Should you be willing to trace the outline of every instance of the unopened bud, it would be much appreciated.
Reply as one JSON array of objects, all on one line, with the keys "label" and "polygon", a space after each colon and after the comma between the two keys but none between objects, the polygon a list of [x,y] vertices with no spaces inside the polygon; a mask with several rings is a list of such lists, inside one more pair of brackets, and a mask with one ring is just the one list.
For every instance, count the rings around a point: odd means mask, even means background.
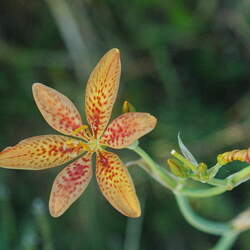
[{"label": "unopened bud", "polygon": [[130,103],[128,101],[124,101],[123,106],[122,104],[122,109],[123,113],[132,112],[136,112],[136,110],[134,106]]},{"label": "unopened bud", "polygon": [[207,165],[204,163],[199,163],[198,168],[199,172],[201,175],[205,175],[207,172]]},{"label": "unopened bud", "polygon": [[226,152],[217,156],[217,160],[219,164],[224,165],[230,162],[235,161],[240,161],[248,163],[250,163],[250,148],[246,149],[240,150],[233,150],[229,152]]},{"label": "unopened bud", "polygon": [[186,174],[185,169],[178,165],[176,161],[172,159],[168,159],[167,162],[168,165],[172,173],[177,176],[182,178],[186,178],[187,176],[187,172]]}]

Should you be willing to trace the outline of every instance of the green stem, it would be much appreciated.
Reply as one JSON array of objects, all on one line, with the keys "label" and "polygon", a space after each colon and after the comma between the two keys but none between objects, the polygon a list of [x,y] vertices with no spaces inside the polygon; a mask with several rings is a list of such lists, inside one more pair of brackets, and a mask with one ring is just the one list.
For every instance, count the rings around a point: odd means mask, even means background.
[{"label": "green stem", "polygon": [[232,187],[232,188],[237,186],[244,182],[245,182],[250,179],[250,166],[248,166],[246,167],[240,171],[226,178],[226,179],[228,182]]},{"label": "green stem", "polygon": [[217,162],[215,166],[211,167],[208,171],[209,175],[210,178],[214,178],[222,166],[221,164]]},{"label": "green stem", "polygon": [[[139,164],[144,170],[158,182],[164,186],[165,187],[170,189],[174,191],[177,187],[178,186],[177,181],[177,179],[170,174],[167,170],[161,167],[155,162],[154,162],[148,154],[141,148],[137,145],[133,147],[128,148],[136,152],[143,160],[147,165],[145,167],[144,164]],[[179,190],[179,193],[191,197],[198,197],[196,198],[209,197],[214,196],[225,192],[228,189],[223,186],[210,187],[201,189],[196,189],[192,188],[192,189],[184,186],[183,188]]]},{"label": "green stem", "polygon": [[205,219],[201,217],[195,213],[194,212],[188,202],[187,198],[180,194],[176,193],[175,192],[175,196],[179,207],[185,219],[193,226],[199,230],[203,231],[204,232],[216,235],[223,235],[228,232],[232,230],[231,226],[229,224],[223,223],[213,222]]},{"label": "green stem", "polygon": [[192,188],[192,189],[184,187],[184,188],[179,191],[180,194],[191,197],[201,198],[210,197],[221,194],[227,191],[227,189],[225,187],[221,186],[217,186],[215,187],[211,187],[199,189],[196,189]]},{"label": "green stem", "polygon": [[206,183],[211,185],[218,186],[223,186],[225,189],[225,187],[227,184],[227,180],[219,179],[215,178],[211,178],[213,179],[206,181]]},{"label": "green stem", "polygon": [[138,146],[134,147],[129,148],[133,150],[146,162],[148,168],[143,167],[151,176],[163,185],[170,189],[174,189],[177,185],[177,183],[176,178],[172,176],[169,172],[161,167],[155,162],[152,159],[145,151]]},{"label": "green stem", "polygon": [[[221,238],[213,249],[214,250],[226,250],[230,249],[240,232],[239,230],[233,228],[232,223],[223,223],[210,221],[201,217],[194,212],[185,196],[196,197],[207,197],[220,194],[230,189],[231,188],[235,187],[249,179],[250,179],[250,166],[247,167],[223,180],[212,178],[206,183],[215,186],[202,189],[198,189],[186,187],[184,183],[180,179],[173,176],[167,171],[154,162],[148,154],[136,144],[129,146],[130,150],[134,150],[142,159],[143,161],[141,164],[137,163],[145,170],[155,179],[164,186],[171,189],[174,193],[179,207],[185,219],[193,226],[199,230],[208,233],[216,235],[221,235]],[[174,151],[170,153],[182,162],[188,167],[192,169],[192,171],[196,171],[196,166],[190,163],[183,157],[179,154]],[[219,165],[216,165],[212,174],[214,174],[219,169]]]},{"label": "green stem", "polygon": [[231,248],[233,245],[239,234],[239,232],[234,230],[230,230],[232,231],[229,231],[221,237],[221,238],[217,243],[215,247],[210,250],[226,250],[231,249]]},{"label": "green stem", "polygon": [[[145,151],[136,144],[129,147],[129,148],[137,153],[143,160],[147,164],[140,164],[141,167],[151,176],[158,182],[167,188],[175,192],[178,190],[179,193],[186,196],[200,198],[205,197],[209,197],[224,193],[226,191],[230,190],[244,182],[250,179],[250,166],[249,166],[238,172],[228,177],[224,180],[213,178],[205,183],[215,186],[216,187],[209,187],[200,189],[194,188],[190,188],[184,185],[179,189],[180,185],[177,185],[180,183],[180,179],[177,178],[170,173],[165,169],[161,167],[155,162],[152,159]],[[176,155],[179,160],[188,161],[177,153],[174,152],[174,157]]]}]

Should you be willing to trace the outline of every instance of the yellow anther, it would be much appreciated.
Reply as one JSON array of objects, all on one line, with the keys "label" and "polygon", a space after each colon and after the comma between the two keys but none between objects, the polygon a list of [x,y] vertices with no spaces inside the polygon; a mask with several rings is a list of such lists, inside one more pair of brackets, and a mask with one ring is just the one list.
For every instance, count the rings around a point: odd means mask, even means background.
[{"label": "yellow anther", "polygon": [[73,143],[73,141],[74,140],[70,139],[66,141],[65,144],[70,145],[74,144]]},{"label": "yellow anther", "polygon": [[65,141],[66,146],[65,144],[64,148],[67,149],[72,149],[77,147],[78,143],[78,142],[73,141],[72,139],[67,139],[69,140]]},{"label": "yellow anther", "polygon": [[89,127],[86,125],[82,125],[76,129],[72,132],[73,135],[77,135],[80,131],[83,131]]},{"label": "yellow anther", "polygon": [[68,140],[64,143],[68,146],[66,147],[70,149],[76,149],[76,151],[78,147],[78,149],[81,148],[86,151],[90,152],[91,150],[89,146],[87,146],[89,145],[85,143],[80,141],[76,142],[71,139]]},{"label": "yellow anther", "polygon": [[85,143],[83,142],[79,142],[79,146],[80,146],[85,150],[89,152],[91,151],[90,147]]}]

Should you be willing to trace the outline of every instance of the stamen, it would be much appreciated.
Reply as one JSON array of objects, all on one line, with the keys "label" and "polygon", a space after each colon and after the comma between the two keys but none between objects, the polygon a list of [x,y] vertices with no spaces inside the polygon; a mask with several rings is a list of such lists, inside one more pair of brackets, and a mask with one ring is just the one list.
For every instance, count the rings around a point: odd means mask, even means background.
[{"label": "stamen", "polygon": [[80,146],[85,150],[89,152],[91,151],[89,147],[86,143],[82,142],[79,142],[79,146]]},{"label": "stamen", "polygon": [[70,140],[65,141],[65,145],[63,145],[63,149],[65,150],[73,148],[74,147],[73,143],[74,144],[72,139],[68,139]]},{"label": "stamen", "polygon": [[89,127],[87,125],[83,125],[79,127],[72,132],[73,135],[77,135],[80,131],[83,131]]},{"label": "stamen", "polygon": [[80,141],[76,141],[78,142],[71,140],[73,139],[70,139],[66,141],[65,144],[67,145],[64,145],[64,150],[68,149],[72,149],[74,152],[77,151],[82,148],[84,150],[89,152],[90,151],[91,151],[89,146],[85,143]]},{"label": "stamen", "polygon": [[81,131],[86,133],[82,134],[82,137],[87,140],[89,140],[91,138],[91,134],[89,130],[87,125],[81,125],[81,126],[74,130],[72,133],[73,136],[77,136]]},{"label": "stamen", "polygon": [[91,133],[89,129],[86,129],[85,132],[89,139],[90,138],[92,137]]}]

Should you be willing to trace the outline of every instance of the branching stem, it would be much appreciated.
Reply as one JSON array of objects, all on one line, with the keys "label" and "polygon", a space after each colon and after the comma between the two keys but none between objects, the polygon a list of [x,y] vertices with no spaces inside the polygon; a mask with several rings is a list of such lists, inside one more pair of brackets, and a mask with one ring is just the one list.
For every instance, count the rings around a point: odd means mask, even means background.
[{"label": "branching stem", "polygon": [[[250,166],[248,166],[242,170],[222,180],[214,177],[221,166],[217,164],[213,169],[212,174],[205,184],[206,188],[190,188],[188,185],[189,181],[181,178],[178,178],[152,160],[152,159],[137,143],[128,147],[138,154],[142,159],[132,162],[132,164],[137,164],[141,167],[158,182],[173,192],[176,198],[179,207],[185,219],[194,227],[204,232],[216,235],[221,235],[221,238],[213,249],[214,250],[229,250],[240,233],[230,222],[225,223],[215,222],[203,218],[195,213],[189,203],[187,197],[198,197],[196,198],[208,197],[221,194],[231,189],[250,179]],[[183,163],[187,167],[189,167],[194,173],[198,167],[194,165],[181,155],[174,151],[170,153]]]}]

